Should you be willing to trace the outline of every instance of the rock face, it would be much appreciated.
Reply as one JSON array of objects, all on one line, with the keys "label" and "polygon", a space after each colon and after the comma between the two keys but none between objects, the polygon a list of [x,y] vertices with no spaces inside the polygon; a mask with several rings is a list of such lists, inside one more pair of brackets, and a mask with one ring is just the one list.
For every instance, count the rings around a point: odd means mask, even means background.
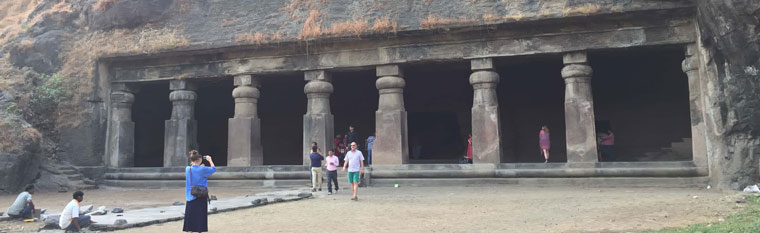
[{"label": "rock face", "polygon": [[33,155],[20,155],[0,152],[0,192],[13,193],[23,188],[24,185],[32,183],[37,177],[39,170],[40,160]]},{"label": "rock face", "polygon": [[60,46],[63,39],[64,31],[62,30],[51,30],[31,39],[24,39],[10,50],[10,59],[13,64],[18,67],[23,67],[25,66],[32,67],[36,72],[48,74],[54,73],[61,67],[61,62],[58,55],[61,50]]},{"label": "rock face", "polygon": [[97,29],[130,28],[137,27],[147,23],[154,22],[162,18],[166,12],[173,3],[173,0],[122,0],[120,1],[111,1],[113,3],[101,9],[93,9],[92,17],[90,21],[90,27]]},{"label": "rock face", "polygon": [[704,0],[698,1],[698,19],[701,35],[701,41],[704,51],[702,62],[707,65],[708,72],[703,72],[703,81],[708,90],[706,105],[706,122],[711,132],[708,136],[711,142],[708,146],[711,157],[711,178],[721,188],[740,189],[747,185],[756,183],[760,178],[758,163],[760,159],[760,91],[760,37],[757,33],[757,28],[760,28],[760,2],[751,0]]}]

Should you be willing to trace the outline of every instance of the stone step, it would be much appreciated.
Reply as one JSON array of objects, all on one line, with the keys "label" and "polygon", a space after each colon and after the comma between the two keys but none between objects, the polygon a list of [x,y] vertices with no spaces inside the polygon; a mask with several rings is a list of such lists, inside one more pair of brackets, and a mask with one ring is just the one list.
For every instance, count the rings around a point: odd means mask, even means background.
[{"label": "stone step", "polygon": [[371,186],[378,187],[392,187],[398,184],[400,188],[407,186],[419,187],[428,186],[459,186],[488,185],[521,185],[542,187],[543,186],[571,186],[594,187],[649,187],[672,188],[705,188],[708,183],[708,177],[667,177],[663,178],[647,177],[589,177],[587,178],[482,178],[474,179],[462,178],[440,179],[372,179]]},{"label": "stone step", "polygon": [[[264,173],[269,172],[293,172],[308,171],[308,168],[306,166],[298,165],[266,165],[264,166],[240,167],[223,167],[221,166],[217,167],[217,172],[242,172],[247,173],[256,172],[260,172]],[[131,167],[129,168],[107,168],[105,172],[108,173],[185,173],[185,167]]]},{"label": "stone step", "polygon": [[82,175],[77,173],[78,174],[68,175],[67,178],[71,181],[80,181],[84,178],[83,177]]},{"label": "stone step", "polygon": [[92,185],[83,183],[79,183],[73,186],[77,190],[89,190],[98,189],[98,186],[96,185]]},{"label": "stone step", "polygon": [[86,179],[84,179],[81,181],[85,184],[92,185],[98,185],[98,182],[95,181],[90,179],[85,178]]},{"label": "stone step", "polygon": [[61,170],[59,168],[59,171],[61,171],[62,174],[66,175],[70,175],[79,174],[78,171],[74,170]]},{"label": "stone step", "polygon": [[[298,180],[209,180],[208,184],[210,188],[210,192],[213,193],[213,187],[255,187],[278,188],[282,188],[305,187],[308,182],[308,178]],[[113,180],[105,179],[102,185],[107,187],[130,188],[162,189],[168,188],[180,188],[185,187],[185,180]]]}]

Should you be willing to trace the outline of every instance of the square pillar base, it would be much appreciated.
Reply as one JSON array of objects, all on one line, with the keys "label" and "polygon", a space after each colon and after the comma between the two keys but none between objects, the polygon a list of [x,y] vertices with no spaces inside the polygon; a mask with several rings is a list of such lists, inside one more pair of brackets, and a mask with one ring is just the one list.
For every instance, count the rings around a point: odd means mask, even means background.
[{"label": "square pillar base", "polygon": [[247,167],[257,165],[263,165],[263,151],[261,143],[260,124],[260,119],[256,118],[232,118],[228,120],[228,161],[227,166],[232,167]]},{"label": "square pillar base", "polygon": [[407,111],[395,110],[397,111],[376,111],[376,138],[373,146],[372,155],[372,164],[404,164],[408,163],[409,156],[408,153],[408,139],[407,116]]},{"label": "square pillar base", "polygon": [[164,151],[164,167],[170,167],[185,166],[189,165],[189,151],[198,148],[197,139],[197,129],[195,120],[182,119],[178,120],[165,120]]},{"label": "square pillar base", "polygon": [[111,145],[110,150],[110,157],[108,161],[110,167],[134,167],[134,131],[135,123],[131,121],[116,121],[111,124],[109,143]]},{"label": "square pillar base", "polygon": [[323,156],[327,156],[327,151],[333,149],[334,125],[334,119],[332,114],[326,114],[308,114],[304,115],[303,122],[303,165],[306,166],[310,165],[310,159],[309,157],[311,149],[311,142],[317,142],[319,148]]},{"label": "square pillar base", "polygon": [[472,136],[473,158],[473,163],[476,164],[480,163],[497,164],[501,163],[502,149],[498,106],[480,105],[472,107]]}]

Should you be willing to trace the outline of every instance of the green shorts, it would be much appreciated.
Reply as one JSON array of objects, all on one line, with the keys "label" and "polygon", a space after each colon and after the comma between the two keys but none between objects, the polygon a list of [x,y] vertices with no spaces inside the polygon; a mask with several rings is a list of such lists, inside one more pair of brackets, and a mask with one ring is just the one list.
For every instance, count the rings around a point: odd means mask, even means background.
[{"label": "green shorts", "polygon": [[348,172],[348,182],[351,183],[355,182],[358,183],[359,181],[360,176],[360,172]]}]

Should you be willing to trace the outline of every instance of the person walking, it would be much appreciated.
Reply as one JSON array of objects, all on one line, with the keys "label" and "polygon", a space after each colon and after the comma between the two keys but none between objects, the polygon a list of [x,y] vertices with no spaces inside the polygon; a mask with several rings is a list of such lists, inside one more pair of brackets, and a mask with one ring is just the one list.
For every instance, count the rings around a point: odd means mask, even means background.
[{"label": "person walking", "polygon": [[550,135],[548,127],[545,125],[543,125],[540,130],[539,135],[539,143],[541,152],[545,159],[545,163],[548,163],[549,157],[550,157],[549,153],[550,145]]},{"label": "person walking", "polygon": [[33,184],[29,184],[25,186],[24,191],[20,193],[12,204],[7,211],[8,216],[12,219],[33,219],[35,207],[32,200],[32,196],[35,192],[35,188]]},{"label": "person walking", "polygon": [[[185,189],[186,202],[185,215],[183,228],[183,232],[208,232],[208,196],[194,196],[191,191],[193,186],[207,187],[208,177],[216,171],[216,168],[211,156],[201,156],[195,149],[190,152],[191,165],[186,167],[186,191]],[[209,166],[202,165],[204,159],[211,165]]]},{"label": "person walking", "polygon": [[473,156],[472,139],[472,135],[470,134],[468,139],[468,143],[466,157],[467,163],[472,163],[473,161]]},{"label": "person walking", "polygon": [[318,152],[318,147],[313,145],[312,150],[312,154],[310,154],[311,166],[310,165],[311,170],[312,182],[312,192],[321,191],[322,181],[322,162],[325,158],[320,154]]},{"label": "person walking", "polygon": [[337,173],[337,168],[339,164],[339,160],[337,156],[332,152],[334,151],[328,151],[328,155],[326,159],[325,160],[325,165],[324,165],[327,170],[328,195],[332,195],[333,193],[332,185],[334,182],[335,188],[335,192],[337,192],[339,188],[338,184]]},{"label": "person walking", "polygon": [[372,152],[374,144],[375,138],[374,136],[369,136],[367,139],[367,163],[368,165],[372,164]]},{"label": "person walking", "polygon": [[348,167],[348,182],[352,187],[353,196],[352,196],[351,200],[357,201],[358,199],[357,194],[360,175],[364,173],[364,167],[363,160],[364,162],[364,157],[361,151],[357,149],[357,145],[354,141],[351,144],[351,150],[347,154],[345,158],[345,162],[343,168],[344,172]]},{"label": "person walking", "polygon": [[58,225],[62,230],[76,232],[80,232],[84,228],[91,224],[97,222],[92,221],[89,215],[80,215],[80,206],[83,199],[84,192],[80,191],[77,191],[72,194],[73,200],[68,203],[65,207],[60,216]]}]

